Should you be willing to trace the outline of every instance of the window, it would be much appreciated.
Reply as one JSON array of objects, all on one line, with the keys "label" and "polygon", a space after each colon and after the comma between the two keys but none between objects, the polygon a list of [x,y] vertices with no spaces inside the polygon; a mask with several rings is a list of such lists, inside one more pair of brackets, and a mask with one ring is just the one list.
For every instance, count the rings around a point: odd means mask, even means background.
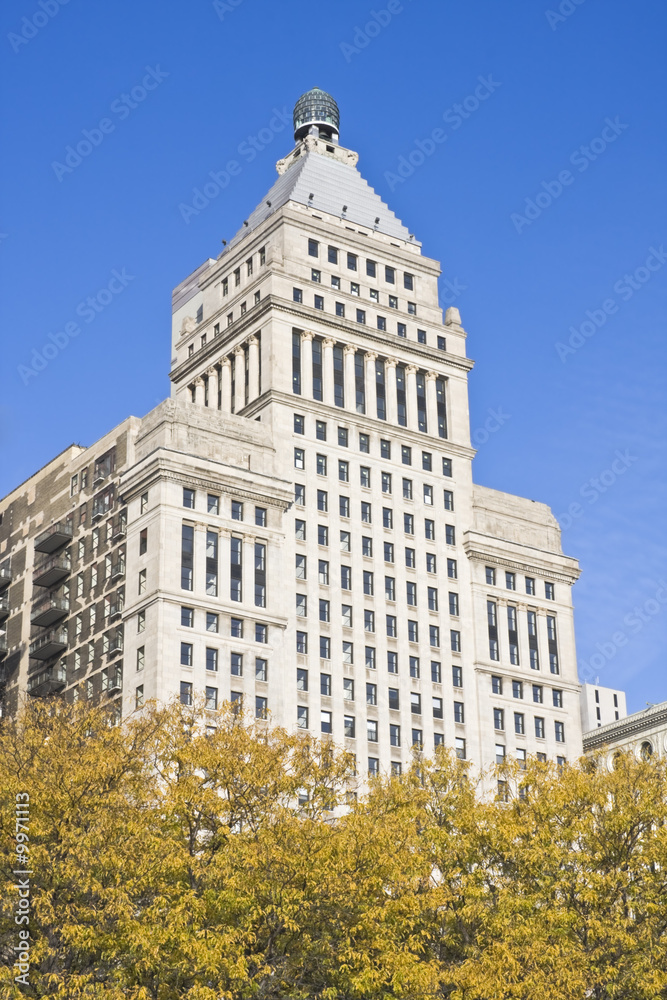
[{"label": "window", "polygon": [[[301,470],[305,469],[305,451],[300,448],[294,448],[294,467]],[[232,519],[242,520],[242,504],[237,504],[233,501],[232,506]],[[235,515],[234,510],[235,505],[241,509],[241,513],[239,515]],[[318,462],[320,457],[318,456]]]},{"label": "window", "polygon": [[437,562],[435,554],[431,553],[426,553],[426,569],[427,573],[435,574],[437,571]]},{"label": "window", "polygon": [[359,283],[351,282],[350,287],[350,293],[355,296],[359,297],[360,293],[360,288]]},{"label": "window", "polygon": [[210,612],[206,612],[206,630],[210,632],[217,633],[219,630],[219,617],[217,613]]},{"label": "window", "polygon": [[340,547],[342,552],[351,552],[351,533],[348,531],[340,531]]},{"label": "window", "polygon": [[218,650],[215,648],[206,647],[206,670],[211,671],[218,671]]},{"label": "window", "polygon": [[530,577],[525,576],[525,586],[526,594],[533,596],[535,595],[535,579]]},{"label": "window", "polygon": [[349,497],[343,496],[339,496],[339,514],[341,517],[348,518],[350,517],[350,502]]},{"label": "window", "polygon": [[354,680],[350,678],[344,678],[343,683],[343,692],[344,700],[354,701]]},{"label": "window", "polygon": [[[416,715],[421,715],[421,695],[416,692],[411,692],[411,714]],[[441,702],[441,699],[438,700]]]},{"label": "window", "polygon": [[411,465],[412,459],[412,450],[410,446],[402,445],[401,448],[401,458],[402,464]]},{"label": "window", "polygon": [[396,725],[390,725],[390,746],[396,747],[400,747],[401,743],[400,734],[400,726]]},{"label": "window", "polygon": [[298,594],[298,592],[295,596],[296,606],[296,615],[300,617],[307,617],[307,596],[303,594]]},{"label": "window", "polygon": [[329,697],[331,694],[331,675],[327,673],[320,673],[320,691],[321,695]]},{"label": "window", "polygon": [[390,615],[386,615],[386,633],[388,637],[397,637],[397,620],[396,616]]},{"label": "window", "polygon": [[349,482],[349,461],[339,460],[338,465],[338,475],[339,481],[344,482]]},{"label": "window", "polygon": [[364,609],[364,630],[367,632],[375,632],[375,614],[373,610]]},{"label": "window", "polygon": [[318,257],[319,253],[319,242],[309,237],[308,242],[308,254],[314,257]]},{"label": "window", "polygon": [[386,318],[378,315],[377,318],[377,326],[378,330],[382,331],[386,331]]},{"label": "window", "polygon": [[192,683],[181,681],[180,684],[180,703],[187,706],[192,706],[192,691],[193,687]]},{"label": "window", "polygon": [[366,686],[366,703],[373,706],[377,705],[377,684],[367,683]]},{"label": "window", "polygon": [[147,583],[147,573],[146,569],[142,569],[138,575],[138,594],[142,594],[145,592]]},{"label": "window", "polygon": [[454,501],[453,492],[448,490],[443,490],[444,505],[444,509],[450,511],[454,511]]},{"label": "window", "polygon": [[351,567],[343,565],[341,567],[341,590],[351,590]]},{"label": "window", "polygon": [[295,484],[295,499],[294,501],[295,505],[305,506],[306,500],[305,485],[299,484]]},{"label": "window", "polygon": [[388,300],[389,307],[394,309],[398,309],[398,298],[390,294]]},{"label": "window", "polygon": [[425,538],[428,540],[435,540],[435,524],[434,520],[430,519],[425,519]]},{"label": "window", "polygon": [[319,620],[323,622],[330,622],[330,601],[323,599],[319,599]]},{"label": "window", "polygon": [[442,458],[442,468],[443,476],[452,478],[452,460],[448,458]]},{"label": "window", "polygon": [[297,540],[306,541],[306,521],[297,519],[295,521],[295,536]]},{"label": "window", "polygon": [[452,666],[452,683],[453,687],[462,688],[463,686],[462,668],[459,666]]},{"label": "window", "polygon": [[311,281],[318,283],[321,283],[321,271],[316,269],[311,269]]},{"label": "window", "polygon": [[232,651],[230,661],[230,671],[232,676],[242,676],[243,672],[243,655]]},{"label": "window", "polygon": [[370,468],[365,466],[360,466],[360,486],[363,488],[370,488],[371,484],[371,472]]},{"label": "window", "polygon": [[533,684],[532,687],[533,701],[539,704],[543,703],[543,687],[540,685]]},{"label": "window", "polygon": [[268,715],[268,701],[266,697],[256,696],[255,699],[255,717],[259,719],[266,719]]},{"label": "window", "polygon": [[416,315],[417,311],[416,303],[409,301],[407,303],[407,308],[408,314],[412,315]]},{"label": "window", "polygon": [[554,721],[555,733],[555,741],[561,743],[565,742],[565,738],[564,723],[559,721]]},{"label": "window", "polygon": [[563,708],[563,694],[562,690],[553,689],[552,694],[553,706],[557,708]]},{"label": "window", "polygon": [[514,715],[514,730],[516,734],[521,735],[525,735],[525,717],[523,713],[515,712]]},{"label": "window", "polygon": [[424,484],[423,489],[423,500],[424,504],[429,505],[433,505],[433,489],[431,485]]},{"label": "window", "polygon": [[423,748],[423,734],[421,729],[412,728],[411,734],[412,738],[412,745],[415,749],[420,750]]},{"label": "window", "polygon": [[402,338],[407,338],[407,328],[405,323],[399,322],[397,324],[397,335]]},{"label": "window", "polygon": [[536,738],[545,739],[545,721],[543,717],[538,717],[536,716],[534,720],[535,730],[535,734]]},{"label": "window", "polygon": [[494,568],[486,566],[485,569],[486,584],[491,586],[495,586],[496,580],[496,571]]},{"label": "window", "polygon": [[230,538],[230,596],[231,600],[238,601],[242,601],[242,539],[237,537]]},{"label": "window", "polygon": [[410,547],[406,547],[405,552],[405,564],[407,568],[415,568],[416,564],[416,550]]},{"label": "window", "polygon": [[266,682],[268,679],[268,663],[267,659],[259,657],[255,657],[255,676],[256,680]]},{"label": "window", "polygon": [[460,724],[464,724],[465,717],[464,710],[464,703],[456,701],[453,703],[454,713],[454,722]]},{"label": "window", "polygon": [[329,562],[325,560],[318,560],[318,581],[320,585],[329,585]]},{"label": "window", "polygon": [[[383,507],[382,510],[382,515],[383,527],[389,529],[393,528],[393,512],[391,508]],[[393,561],[393,555],[392,558],[390,561]]]},{"label": "window", "polygon": [[307,654],[307,633],[299,631],[297,631],[296,636],[296,649],[297,653]]},{"label": "window", "polygon": [[427,335],[425,330],[417,329],[417,338],[419,343],[423,344],[427,344]]},{"label": "window", "polygon": [[318,525],[318,545],[326,547],[328,544],[329,533],[328,532],[328,527],[324,525]]},{"label": "window", "polygon": [[327,252],[327,259],[329,263],[338,264],[338,250],[336,247],[329,245]]},{"label": "window", "polygon": [[341,286],[340,277],[331,275],[331,286],[335,289],[340,290]]},{"label": "window", "polygon": [[513,698],[518,699],[523,699],[523,683],[518,680],[512,680],[512,692]]},{"label": "window", "polygon": [[372,523],[372,512],[371,503],[362,501],[361,504],[361,519],[362,523]]},{"label": "window", "polygon": [[308,729],[308,708],[305,706],[297,706],[297,728]]},{"label": "window", "polygon": [[514,591],[516,588],[516,578],[514,573],[506,571],[505,575],[505,579],[506,589]]},{"label": "window", "polygon": [[314,308],[320,310],[324,310],[324,300],[323,296],[315,294],[314,299]]},{"label": "window", "polygon": [[414,276],[410,273],[404,271],[404,288],[408,290],[414,290]]},{"label": "window", "polygon": [[346,738],[355,738],[355,718],[352,716],[344,716],[344,734]]},{"label": "window", "polygon": [[369,571],[363,571],[363,591],[364,595],[369,596],[373,596],[374,592],[374,582],[373,573]]},{"label": "window", "polygon": [[545,598],[551,600],[555,600],[555,589],[554,584],[549,582],[545,582]]},{"label": "window", "polygon": [[368,536],[362,536],[362,556],[370,558],[373,554],[373,542],[372,537]]},{"label": "window", "polygon": [[195,491],[187,488],[183,488],[183,507],[191,509],[194,509],[195,505]]},{"label": "window", "polygon": [[76,474],[71,477],[70,492],[70,496],[74,496],[78,491],[78,474]]},{"label": "window", "polygon": [[357,256],[349,252],[347,254],[347,268],[356,272],[357,268]]},{"label": "window", "polygon": [[398,673],[398,669],[397,654],[395,651],[387,651],[387,668],[388,672],[394,674]]},{"label": "window", "polygon": [[186,666],[192,666],[193,662],[193,646],[191,643],[181,642],[180,647],[180,664]]},{"label": "window", "polygon": [[455,545],[455,526],[447,524],[445,526],[445,536],[446,544],[451,545]]},{"label": "window", "polygon": [[460,652],[461,650],[460,632],[455,630],[450,630],[450,642],[451,650],[455,652]]},{"label": "window", "polygon": [[308,691],[308,670],[304,668],[297,668],[297,690],[302,691]]},{"label": "window", "polygon": [[404,513],[404,533],[408,535],[414,535],[414,517],[412,514]]},{"label": "window", "polygon": [[357,309],[356,312],[356,321],[361,324],[366,324],[366,314],[365,310]]},{"label": "window", "polygon": [[412,678],[416,679],[420,679],[420,663],[419,658],[414,656],[409,656],[409,673]]},{"label": "window", "polygon": [[321,636],[319,642],[319,654],[321,659],[325,659],[327,660],[331,658],[330,647],[330,637]]},{"label": "window", "polygon": [[[241,521],[243,518],[243,503],[238,501],[232,501],[231,506],[231,515],[232,519]],[[296,453],[297,449],[295,449],[295,465],[296,463]]]},{"label": "window", "polygon": [[341,605],[341,622],[344,628],[345,627],[351,628],[353,623],[352,612],[352,606],[346,605]]},{"label": "window", "polygon": [[194,623],[194,609],[187,607],[181,607],[181,627],[193,627]]},{"label": "window", "polygon": [[385,598],[391,601],[395,601],[395,578],[387,576],[385,576]]},{"label": "window", "polygon": [[138,685],[135,690],[135,708],[138,709],[142,707],[144,703],[144,685]]},{"label": "window", "polygon": [[376,651],[374,647],[366,646],[365,649],[365,665],[367,669],[376,669]]},{"label": "window", "polygon": [[141,555],[147,553],[147,544],[148,530],[149,529],[145,528],[140,531],[139,542],[139,554]]},{"label": "window", "polygon": [[[428,603],[428,607],[430,611],[438,611],[438,593],[437,588],[432,587],[428,587],[427,591]],[[450,614],[451,612],[451,600],[452,596],[458,596],[450,594]],[[458,597],[457,599],[457,608],[458,606]]]},{"label": "window", "polygon": [[370,742],[378,742],[378,726],[377,721],[373,720],[367,720],[367,740]]}]

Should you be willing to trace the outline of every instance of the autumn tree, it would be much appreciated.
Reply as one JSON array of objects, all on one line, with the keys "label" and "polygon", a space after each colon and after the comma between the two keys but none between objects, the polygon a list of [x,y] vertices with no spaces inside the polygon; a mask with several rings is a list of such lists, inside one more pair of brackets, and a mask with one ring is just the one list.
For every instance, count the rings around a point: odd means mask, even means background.
[{"label": "autumn tree", "polygon": [[[110,726],[102,709],[31,702],[17,720],[4,720],[0,728],[2,856],[7,886],[0,912],[0,943],[7,963],[0,974],[1,996],[149,1000],[275,998],[338,1000],[544,1000],[545,993],[563,1000],[646,1000],[667,997],[667,776],[663,762],[622,757],[612,772],[601,762],[559,769],[537,762],[503,775],[511,792],[508,803],[482,795],[468,767],[440,748],[434,761],[417,759],[404,776],[374,780],[367,794],[354,799],[354,761],[331,745],[244,718],[226,706],[214,718],[202,708],[151,707],[119,726]],[[17,792],[30,794],[31,950],[29,986],[14,983],[14,806]]]}]

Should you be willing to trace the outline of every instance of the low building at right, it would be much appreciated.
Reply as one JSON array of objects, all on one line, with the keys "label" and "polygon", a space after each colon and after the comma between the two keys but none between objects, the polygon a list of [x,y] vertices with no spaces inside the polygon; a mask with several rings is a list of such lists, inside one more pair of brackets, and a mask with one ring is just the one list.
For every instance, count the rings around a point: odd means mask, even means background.
[{"label": "low building at right", "polygon": [[[585,754],[596,753],[606,748],[610,754],[608,763],[612,766],[614,753],[619,750],[631,750],[639,757],[645,759],[655,756],[667,756],[667,700],[658,704],[649,706],[643,710],[607,723],[587,731],[584,723],[583,746]],[[582,711],[582,724],[586,721]]]}]

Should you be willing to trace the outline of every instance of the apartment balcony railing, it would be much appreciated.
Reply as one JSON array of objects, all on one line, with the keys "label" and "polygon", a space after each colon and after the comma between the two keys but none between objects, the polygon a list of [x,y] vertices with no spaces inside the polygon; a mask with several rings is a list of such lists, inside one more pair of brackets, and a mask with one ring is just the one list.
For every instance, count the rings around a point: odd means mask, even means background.
[{"label": "apartment balcony railing", "polygon": [[68,576],[71,570],[71,558],[69,553],[62,553],[41,562],[34,567],[33,576],[33,582],[36,586],[45,587],[51,587],[58,583]]},{"label": "apartment balcony railing", "polygon": [[4,590],[11,583],[12,577],[11,570],[9,562],[6,562],[2,565],[0,565],[0,591]]},{"label": "apartment balcony railing", "polygon": [[51,525],[44,531],[35,538],[35,550],[44,553],[51,553],[57,550],[71,541],[73,536],[73,529],[72,522],[68,521],[58,521]]},{"label": "apartment balcony railing", "polygon": [[55,664],[47,668],[32,676],[28,679],[27,689],[28,693],[36,697],[44,697],[62,690],[66,683],[66,669],[64,665],[60,664]]},{"label": "apartment balcony railing", "polygon": [[113,697],[122,691],[122,661],[115,664],[110,675],[103,679],[102,688],[109,697]]},{"label": "apartment balcony railing", "polygon": [[35,659],[46,660],[62,653],[67,649],[68,641],[68,635],[66,629],[53,629],[36,638],[30,645],[29,652],[29,656]]},{"label": "apartment balcony railing", "polygon": [[69,613],[70,607],[69,597],[64,595],[57,594],[50,592],[33,603],[31,613],[31,624],[43,627],[52,625],[61,620]]},{"label": "apartment balcony railing", "polygon": [[125,537],[127,528],[127,515],[125,511],[114,518],[112,522],[112,541],[116,541]]},{"label": "apartment balcony railing", "polygon": [[112,566],[111,573],[110,577],[111,581],[121,578],[125,576],[125,559],[120,557]]},{"label": "apartment balcony railing", "polygon": [[109,635],[108,645],[106,650],[107,656],[109,659],[123,651],[123,646],[124,636],[122,630]]},{"label": "apartment balcony railing", "polygon": [[9,615],[10,610],[9,599],[8,593],[0,594],[0,622],[3,622]]}]

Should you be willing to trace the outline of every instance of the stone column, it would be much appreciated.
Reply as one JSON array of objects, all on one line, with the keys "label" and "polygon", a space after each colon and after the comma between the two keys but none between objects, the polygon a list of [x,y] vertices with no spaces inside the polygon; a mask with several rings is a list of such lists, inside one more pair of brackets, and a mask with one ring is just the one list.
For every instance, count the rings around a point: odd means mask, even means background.
[{"label": "stone column", "polygon": [[253,335],[248,339],[249,351],[249,394],[248,401],[251,402],[259,396],[260,392],[259,352],[260,346],[259,340],[257,336]]},{"label": "stone column", "polygon": [[354,412],[356,411],[355,371],[355,348],[350,345],[346,345],[344,349],[344,370],[345,400],[346,408]]},{"label": "stone column", "polygon": [[198,377],[194,380],[193,384],[195,391],[195,397],[194,401],[196,405],[203,406],[204,402],[204,385],[202,377]]},{"label": "stone column", "polygon": [[237,414],[245,407],[245,352],[240,345],[235,348],[233,352],[235,368],[234,370],[235,384],[235,413]]},{"label": "stone column", "polygon": [[416,380],[417,366],[410,365],[406,367],[406,401],[407,423],[408,429],[414,430],[418,429],[417,401]]},{"label": "stone column", "polygon": [[312,349],[313,333],[308,331],[304,331],[301,336],[301,393],[304,398],[312,399],[313,372],[312,363]]},{"label": "stone column", "polygon": [[437,374],[429,371],[426,375],[426,394],[428,431],[431,435],[438,436],[438,420],[437,405],[436,386]]},{"label": "stone column", "polygon": [[327,338],[323,340],[322,353],[323,402],[327,405],[334,406],[333,348],[335,344],[335,340]]},{"label": "stone column", "polygon": [[398,422],[397,390],[396,381],[396,368],[398,363],[396,359],[387,359],[385,366],[385,386],[387,417],[387,422],[393,426],[397,426]]},{"label": "stone column", "polygon": [[214,367],[210,367],[205,373],[208,378],[208,407],[217,410],[218,406],[218,369]]},{"label": "stone column", "polygon": [[231,413],[231,361],[227,356],[220,359],[221,368],[220,373],[221,401],[221,411],[224,413]]},{"label": "stone column", "polygon": [[377,354],[373,352],[369,352],[364,355],[365,361],[365,389],[366,415],[373,419],[377,419],[376,369],[375,367],[377,358]]}]

